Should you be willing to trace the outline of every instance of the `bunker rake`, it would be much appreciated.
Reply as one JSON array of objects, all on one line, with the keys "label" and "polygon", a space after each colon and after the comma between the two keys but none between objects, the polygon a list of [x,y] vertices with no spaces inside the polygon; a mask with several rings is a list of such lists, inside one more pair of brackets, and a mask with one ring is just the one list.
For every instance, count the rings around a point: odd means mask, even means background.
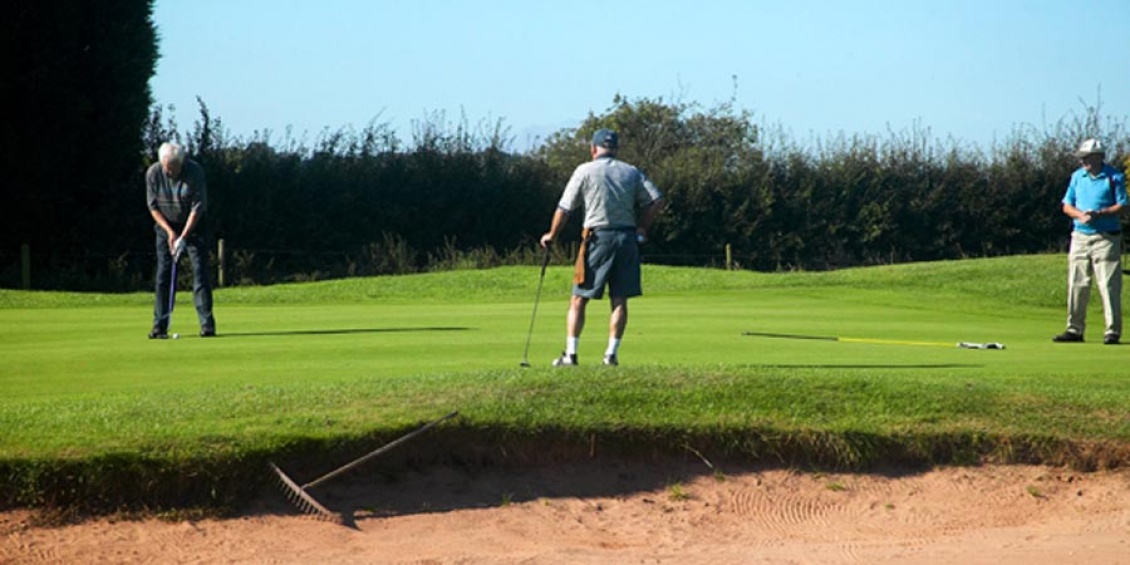
[{"label": "bunker rake", "polygon": [[268,466],[280,479],[284,492],[295,506],[304,513],[322,519],[347,524],[346,517],[340,513],[333,512],[317,501],[307,490],[325,482],[342,474],[377,456],[382,454],[419,435],[446,420],[458,415],[458,411],[454,411],[448,414],[398,438],[371,452],[304,484],[299,485],[272,462],[268,460]]}]

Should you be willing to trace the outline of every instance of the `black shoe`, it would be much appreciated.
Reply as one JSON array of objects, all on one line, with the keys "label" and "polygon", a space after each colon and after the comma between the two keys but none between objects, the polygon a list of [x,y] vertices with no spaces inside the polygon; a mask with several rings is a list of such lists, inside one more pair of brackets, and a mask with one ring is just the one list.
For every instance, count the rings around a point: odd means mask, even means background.
[{"label": "black shoe", "polygon": [[215,337],[216,333],[214,328],[202,328],[200,332],[200,337],[204,338]]},{"label": "black shoe", "polygon": [[154,327],[148,335],[148,339],[167,339],[168,337],[166,330],[158,327]]},{"label": "black shoe", "polygon": [[613,354],[604,355],[603,364],[607,366],[618,366],[618,360],[617,355]]},{"label": "black shoe", "polygon": [[561,356],[553,361],[552,365],[556,367],[565,366],[574,366],[578,365],[577,354],[568,354],[563,352]]},{"label": "black shoe", "polygon": [[1064,333],[1057,335],[1052,338],[1053,342],[1067,343],[1074,342],[1084,342],[1084,338],[1081,334],[1070,331],[1065,331]]},{"label": "black shoe", "polygon": [[1106,345],[1118,345],[1120,342],[1120,334],[1106,334],[1103,339],[1103,343]]}]

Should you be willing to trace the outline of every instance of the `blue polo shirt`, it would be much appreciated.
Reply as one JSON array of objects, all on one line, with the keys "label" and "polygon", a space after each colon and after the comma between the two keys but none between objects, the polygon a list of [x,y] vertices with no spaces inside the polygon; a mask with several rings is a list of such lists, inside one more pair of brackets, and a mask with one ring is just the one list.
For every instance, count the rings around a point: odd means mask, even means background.
[{"label": "blue polo shirt", "polygon": [[[1062,202],[1084,211],[1097,210],[1114,205],[1116,202],[1124,206],[1130,206],[1127,193],[1125,174],[1105,163],[1102,170],[1097,176],[1093,177],[1083,168],[1076,170],[1073,174]],[[1120,230],[1120,221],[1117,215],[1097,217],[1092,223],[1086,224],[1074,220],[1074,229],[1082,233],[1089,234],[1104,232],[1115,232]]]}]

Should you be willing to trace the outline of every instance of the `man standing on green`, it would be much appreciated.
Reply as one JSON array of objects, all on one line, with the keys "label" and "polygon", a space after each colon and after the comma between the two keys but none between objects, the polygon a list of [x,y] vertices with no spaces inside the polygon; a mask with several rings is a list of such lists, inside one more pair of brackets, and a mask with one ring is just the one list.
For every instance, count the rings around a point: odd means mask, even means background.
[{"label": "man standing on green", "polygon": [[1103,300],[1105,320],[1104,344],[1115,345],[1119,343],[1122,329],[1121,296],[1122,278],[1120,213],[1129,205],[1124,174],[1104,163],[1105,151],[1098,139],[1086,139],[1075,153],[1082,166],[1072,174],[1066,193],[1062,201],[1064,213],[1073,219],[1074,229],[1071,236],[1069,257],[1068,300],[1068,316],[1066,332],[1053,337],[1054,342],[1083,342],[1092,277],[1096,279],[1098,289]]},{"label": "man standing on green", "polygon": [[179,144],[163,143],[158,152],[159,162],[150,166],[146,173],[147,200],[149,212],[155,224],[157,265],[155,280],[155,303],[153,325],[148,337],[153,340],[166,338],[171,311],[170,294],[173,265],[184,251],[188,252],[192,265],[194,302],[201,328],[200,337],[214,337],[216,332],[211,288],[207,270],[207,249],[201,221],[207,208],[207,190],[204,170],[197,162],[187,158],[185,149]]},{"label": "man standing on green", "polygon": [[565,351],[553,362],[553,366],[573,366],[578,364],[577,350],[584,325],[587,304],[590,299],[600,299],[608,286],[611,308],[608,345],[602,362],[606,365],[618,365],[618,351],[628,320],[628,298],[642,295],[639,245],[646,240],[647,231],[664,206],[661,192],[639,169],[615,158],[619,146],[617,133],[606,128],[595,131],[590,147],[591,161],[576,168],[564,191],[552,220],[550,230],[541,237],[541,245],[546,248],[553,242],[573,212],[582,207],[584,211],[582,243],[576,266],[573,291],[567,318],[567,338]]}]

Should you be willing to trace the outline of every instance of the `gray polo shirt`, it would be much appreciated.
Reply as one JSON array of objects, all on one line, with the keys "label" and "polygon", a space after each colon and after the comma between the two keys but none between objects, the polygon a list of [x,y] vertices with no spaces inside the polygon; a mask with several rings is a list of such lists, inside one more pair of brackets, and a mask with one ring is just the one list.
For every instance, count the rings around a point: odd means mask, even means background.
[{"label": "gray polo shirt", "polygon": [[567,185],[558,205],[562,210],[572,213],[582,205],[584,209],[583,227],[592,229],[599,228],[635,228],[637,224],[637,212],[662,198],[661,191],[634,166],[606,155],[577,167]]},{"label": "gray polo shirt", "polygon": [[167,221],[176,226],[182,226],[186,223],[191,212],[195,211],[201,216],[207,208],[207,193],[205,175],[202,167],[190,159],[185,159],[178,179],[172,179],[165,173],[159,162],[149,167],[146,173],[147,201],[149,210],[159,210]]}]

